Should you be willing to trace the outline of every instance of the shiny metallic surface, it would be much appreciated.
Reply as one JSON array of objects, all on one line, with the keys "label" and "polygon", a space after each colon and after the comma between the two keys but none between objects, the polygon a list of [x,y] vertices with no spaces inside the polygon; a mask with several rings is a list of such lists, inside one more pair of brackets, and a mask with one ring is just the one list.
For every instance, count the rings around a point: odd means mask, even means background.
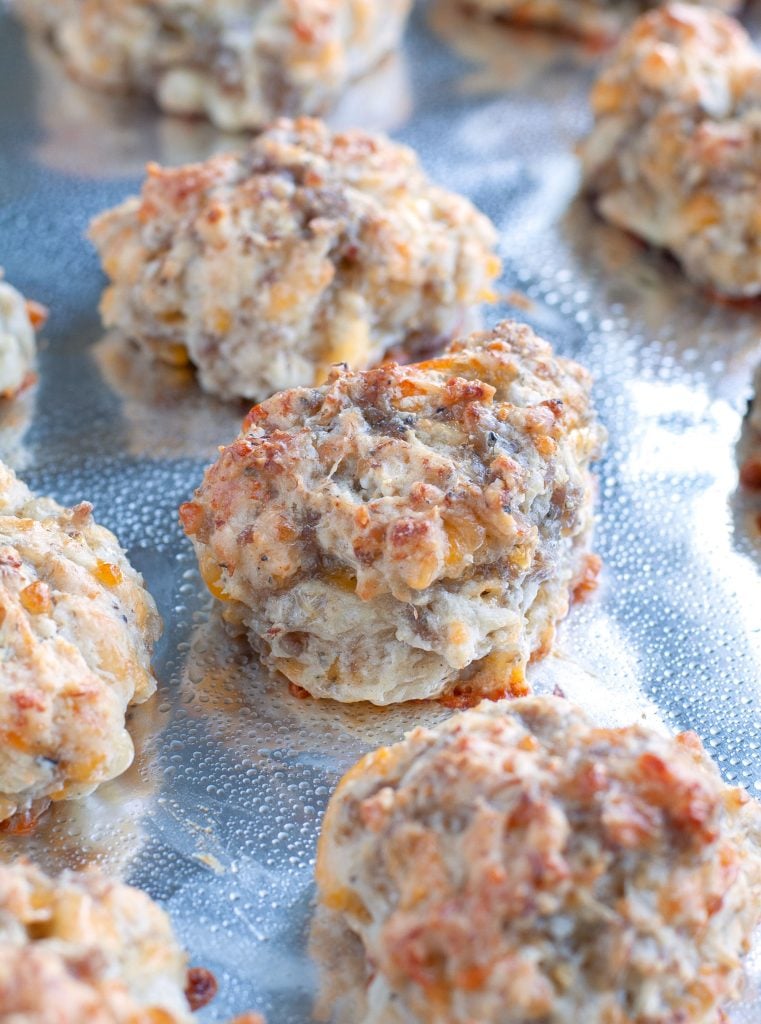
[{"label": "shiny metallic surface", "polygon": [[[309,1019],[314,978],[304,949],[311,909],[314,848],[322,812],[339,775],[367,748],[396,739],[417,722],[434,722],[448,712],[434,704],[383,710],[301,701],[262,673],[244,644],[227,637],[200,582],[193,554],[177,523],[176,507],[190,495],[218,444],[232,440],[243,411],[200,394],[190,374],[151,365],[115,336],[103,337],[96,308],[103,280],[84,232],[91,216],[137,189],[146,159],[180,164],[241,143],[202,124],[163,118],[145,101],[94,94],[65,78],[54,58],[0,11],[0,260],[10,281],[50,307],[35,391],[0,411],[0,449],[32,486],[63,501],[92,500],[98,519],[116,531],[158,600],[167,627],[155,660],[159,696],[131,714],[138,754],[131,771],[82,803],[55,806],[31,836],[0,835],[0,857],[28,852],[50,869],[96,862],[144,887],[167,908],[194,962],[215,970],[221,994],[200,1016],[210,1022],[256,1007],[274,1024],[301,1024]],[[761,357],[761,304],[733,307],[712,303],[685,282],[672,262],[597,221],[577,195],[574,143],[589,125],[585,95],[600,55],[555,39],[472,23],[445,0],[416,9],[404,53],[358,87],[336,115],[336,123],[383,129],[416,146],[433,178],[469,196],[498,223],[505,266],[501,304],[485,311],[487,323],[508,315],[528,320],[563,353],[584,361],[597,376],[597,402],[611,438],[600,472],[598,548],[605,565],[600,591],[574,609],[561,630],[557,653],[531,669],[537,689],[556,687],[609,722],[637,719],[700,733],[727,779],[761,789],[761,555],[760,506],[738,492],[736,451],[752,368]],[[735,1024],[759,1021],[761,956],[754,956],[747,999],[731,1016]]]}]

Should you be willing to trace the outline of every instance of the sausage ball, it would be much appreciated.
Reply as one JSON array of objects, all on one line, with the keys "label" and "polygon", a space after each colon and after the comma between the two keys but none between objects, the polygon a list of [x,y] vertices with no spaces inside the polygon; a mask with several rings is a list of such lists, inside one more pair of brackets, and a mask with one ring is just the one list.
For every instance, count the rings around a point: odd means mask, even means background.
[{"label": "sausage ball", "polygon": [[453,344],[439,359],[406,366],[391,364],[357,374],[338,367],[323,387],[294,389],[253,408],[238,439],[222,451],[192,501],[181,508],[182,525],[193,540],[207,585],[226,605],[226,619],[245,628],[263,662],[314,696],[380,704],[439,696],[469,697],[523,690],[527,659],[551,646],[556,622],[567,613],[571,591],[588,570],[587,546],[592,522],[593,489],[589,466],[604,439],[590,404],[590,378],[578,364],[555,356],[550,346],[525,326],[505,322],[489,333],[478,333]]},{"label": "sausage ball", "polygon": [[[477,13],[501,19],[524,26],[555,30],[605,43],[615,40],[628,24],[645,11],[658,6],[658,0],[616,0],[612,3],[608,0],[467,0],[467,7]],[[693,0],[696,6],[706,6],[730,13],[736,12],[741,6],[740,0]]]},{"label": "sausage ball", "polygon": [[2,272],[0,269],[0,398],[11,398],[34,380],[34,366],[36,355],[36,344],[35,331],[44,321],[46,312],[39,304],[26,301],[18,291],[2,279]]},{"label": "sausage ball", "polygon": [[581,148],[584,185],[603,218],[674,254],[692,280],[711,291],[736,298],[761,294],[761,60],[744,28],[719,12],[674,3],[643,16],[631,29],[595,85],[591,98],[596,126]]},{"label": "sausage ball", "polygon": [[39,1024],[167,1024],[191,1024],[193,1018],[184,992],[187,982],[186,959],[175,938],[168,918],[143,892],[112,881],[97,872],[65,873],[55,880],[25,861],[10,865],[0,864],[0,1022]]},{"label": "sausage ball", "polygon": [[172,169],[151,167],[141,195],[96,218],[90,232],[111,282],[101,305],[104,322],[150,348],[160,360],[193,362],[203,388],[221,396],[262,400],[278,390],[323,382],[331,365],[341,361],[360,369],[378,361],[392,345],[410,347],[450,336],[470,307],[491,296],[490,285],[500,266],[492,250],[496,235],[491,223],[463,198],[431,185],[411,149],[360,131],[334,134],[318,120],[279,121],[255,140],[243,156],[219,156],[201,164]]},{"label": "sausage ball", "polygon": [[751,427],[761,436],[761,362],[756,369],[754,379],[754,395],[751,401],[749,412],[749,419]]},{"label": "sausage ball", "polygon": [[150,651],[161,630],[156,606],[112,533],[94,522],[87,502],[66,510],[52,500],[35,497],[8,468],[0,464],[0,691],[0,822],[18,812],[35,811],[41,803],[84,795],[125,770],[133,758],[133,745],[124,723],[127,706],[145,701],[156,688],[150,665]]},{"label": "sausage ball", "polygon": [[213,0],[181,2],[177,0],[11,0],[23,23],[48,36],[75,78],[100,88],[134,90],[151,95],[166,113],[204,116],[226,131],[260,127],[278,115],[320,114],[331,108],[350,82],[369,71],[400,42],[412,0]]},{"label": "sausage ball", "polygon": [[312,940],[327,968],[324,1011],[333,1005],[337,1020],[358,1024],[539,1024],[720,1024],[720,1006],[741,992],[741,956],[761,915],[761,807],[742,790],[725,785],[694,733],[665,737],[639,725],[616,729],[596,727],[582,711],[560,698],[546,697],[480,705],[432,729],[417,728],[401,743],[368,755],[344,778],[328,807],[319,843],[317,869],[319,909]]}]

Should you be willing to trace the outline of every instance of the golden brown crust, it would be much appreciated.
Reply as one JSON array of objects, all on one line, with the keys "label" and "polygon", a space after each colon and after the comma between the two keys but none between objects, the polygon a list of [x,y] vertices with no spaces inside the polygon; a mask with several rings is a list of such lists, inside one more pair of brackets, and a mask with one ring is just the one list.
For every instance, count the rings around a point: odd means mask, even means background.
[{"label": "golden brown crust", "polygon": [[578,365],[559,358],[528,328],[506,322],[490,333],[477,334],[452,345],[439,360],[404,366],[392,364],[359,374],[337,369],[326,386],[285,392],[252,409],[240,438],[222,452],[194,499],[180,510],[186,532],[193,538],[208,586],[226,602],[229,620],[243,622],[266,662],[315,695],[380,703],[450,693],[463,683],[475,693],[503,692],[521,681],[529,655],[550,644],[556,621],[566,613],[572,579],[582,571],[584,550],[591,523],[592,483],[588,468],[603,438],[590,406],[588,375]]},{"label": "golden brown crust", "polygon": [[0,666],[0,821],[42,800],[57,800],[89,793],[100,783],[120,774],[132,761],[132,743],[124,725],[127,705],[147,700],[156,686],[150,667],[150,651],[161,630],[157,608],[112,533],[95,523],[86,502],[67,510],[48,499],[35,498],[7,467],[0,465],[0,639],[4,653]]},{"label": "golden brown crust", "polygon": [[675,2],[642,17],[627,34],[591,94],[596,126],[581,148],[585,188],[594,198],[600,214],[611,222],[673,252],[690,278],[718,293],[740,298],[761,293],[761,176],[761,60],[744,28],[721,13]]},{"label": "golden brown crust", "polygon": [[388,349],[448,339],[470,309],[487,297],[500,265],[492,250],[497,236],[490,222],[463,198],[430,184],[411,149],[360,131],[333,133],[320,121],[303,118],[297,121],[280,120],[258,136],[243,156],[216,156],[205,163],[170,169],[151,166],[141,194],[94,220],[90,233],[112,283],[101,302],[104,319],[166,361],[189,361],[197,367],[202,387],[222,396],[261,400],[284,388],[323,382],[332,364],[346,362],[358,370],[379,361]]},{"label": "golden brown crust", "polygon": [[742,979],[740,957],[761,914],[755,894],[761,881],[761,807],[742,790],[725,786],[694,733],[668,738],[637,725],[622,729],[597,728],[580,710],[557,698],[532,698],[499,704],[483,704],[432,729],[417,728],[401,743],[366,756],[342,781],[326,812],[318,853],[317,874],[320,907],[317,928],[326,958],[339,942],[330,999],[338,1004],[337,1020],[361,1024],[431,1024],[435,1021],[527,1024],[531,1021],[596,1024],[719,1024],[720,1006],[738,995]]},{"label": "golden brown crust", "polygon": [[13,0],[13,8],[30,28],[48,34],[72,75],[100,88],[128,88],[151,94],[165,111],[188,115],[203,114],[223,129],[259,128],[278,115],[320,114],[331,106],[351,81],[365,73],[400,42],[412,0],[205,0],[204,4],[184,5],[164,0]]}]

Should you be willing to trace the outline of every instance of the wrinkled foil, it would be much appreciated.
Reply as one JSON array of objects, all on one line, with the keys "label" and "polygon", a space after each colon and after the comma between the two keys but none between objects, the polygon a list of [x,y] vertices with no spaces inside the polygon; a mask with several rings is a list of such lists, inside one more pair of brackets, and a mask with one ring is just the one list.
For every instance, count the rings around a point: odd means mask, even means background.
[{"label": "wrinkled foil", "polygon": [[[434,703],[381,710],[299,700],[264,674],[243,642],[228,637],[201,583],[190,545],[178,526],[176,508],[191,494],[218,445],[233,439],[244,410],[202,395],[189,373],[151,364],[117,336],[103,336],[96,308],[103,282],[95,254],[82,235],[91,216],[137,190],[146,160],[180,164],[244,144],[204,124],[163,117],[145,100],[95,94],[64,77],[55,58],[0,11],[0,260],[10,281],[52,310],[42,338],[37,389],[0,409],[0,452],[35,489],[68,503],[91,500],[98,519],[116,532],[157,599],[167,627],[154,661],[160,683],[157,698],[129,714],[138,754],[132,769],[85,801],[55,806],[31,835],[0,835],[0,857],[29,854],[50,870],[96,863],[146,889],[168,910],[192,960],[215,971],[221,993],[199,1017],[208,1023],[254,1007],[276,1024],[302,1024],[310,1019],[315,977],[306,955],[316,837],[327,800],[341,773],[369,748],[397,740],[414,724],[438,722],[448,713]],[[471,197],[498,224],[505,267],[500,302],[484,313],[487,325],[507,315],[528,321],[564,354],[581,360],[595,373],[597,406],[611,438],[599,468],[599,520],[595,545],[604,560],[601,588],[571,612],[554,653],[529,672],[536,690],[559,688],[604,721],[697,730],[728,780],[761,791],[761,537],[759,504],[737,490],[737,456],[753,366],[761,359],[761,305],[732,306],[713,303],[684,281],[674,263],[599,221],[579,197],[574,144],[590,125],[586,96],[601,54],[556,38],[471,22],[448,0],[416,8],[404,50],[346,96],[332,123],[384,130],[417,148],[432,178]],[[750,1024],[761,1016],[761,949],[751,956],[747,997],[732,1013],[733,1024]]]}]

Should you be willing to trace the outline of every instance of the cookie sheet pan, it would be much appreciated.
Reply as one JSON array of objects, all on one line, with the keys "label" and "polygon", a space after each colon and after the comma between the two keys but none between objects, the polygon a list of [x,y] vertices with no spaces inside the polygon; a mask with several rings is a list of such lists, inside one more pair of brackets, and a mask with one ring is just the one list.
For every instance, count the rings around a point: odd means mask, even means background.
[{"label": "cookie sheet pan", "polygon": [[[57,805],[30,835],[0,835],[0,857],[29,853],[50,870],[96,862],[143,887],[166,907],[193,961],[215,971],[220,995],[199,1017],[210,1022],[256,1007],[274,1024],[302,1024],[310,1019],[315,977],[306,954],[316,837],[326,801],[340,774],[367,748],[395,740],[416,723],[433,723],[448,713],[435,704],[381,710],[297,700],[282,683],[269,681],[243,643],[227,638],[200,580],[190,545],[178,527],[176,509],[192,492],[217,445],[232,440],[244,410],[203,396],[188,373],[151,365],[116,336],[103,336],[96,307],[103,282],[94,252],[83,237],[90,216],[136,190],[146,159],[178,164],[243,144],[204,125],[163,117],[146,102],[94,94],[64,77],[55,59],[0,10],[0,259],[9,280],[52,310],[42,340],[38,388],[0,411],[1,451],[33,487],[64,502],[92,500],[98,519],[117,533],[157,599],[166,627],[155,661],[160,693],[130,716],[138,753],[131,771],[82,803]],[[761,790],[761,541],[758,506],[737,491],[736,451],[753,367],[761,357],[761,304],[735,308],[709,301],[684,281],[672,263],[598,221],[578,197],[574,144],[590,123],[585,99],[600,54],[553,38],[470,23],[449,0],[416,7],[404,51],[352,91],[333,123],[383,129],[416,147],[433,179],[472,198],[499,226],[505,267],[499,303],[484,312],[487,325],[508,314],[529,321],[565,354],[583,361],[597,377],[596,399],[611,440],[599,468],[599,521],[595,544],[605,563],[600,590],[571,612],[553,655],[531,669],[536,690],[560,688],[603,720],[696,729],[729,780]],[[747,1024],[761,1017],[761,954],[752,958],[747,998],[730,1019]]]}]

